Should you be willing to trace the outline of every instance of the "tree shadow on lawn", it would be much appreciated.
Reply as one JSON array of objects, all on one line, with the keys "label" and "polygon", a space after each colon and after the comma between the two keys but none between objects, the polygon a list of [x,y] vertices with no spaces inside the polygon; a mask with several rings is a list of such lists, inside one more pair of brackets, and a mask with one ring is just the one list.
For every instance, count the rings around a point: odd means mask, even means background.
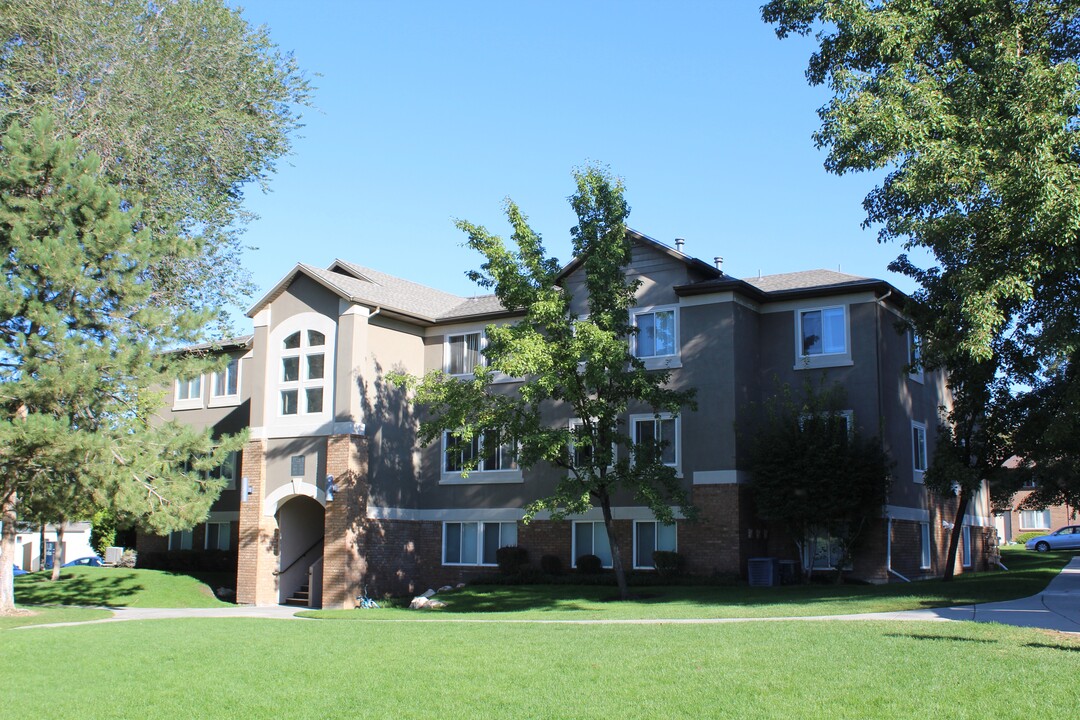
[{"label": "tree shadow on lawn", "polygon": [[49,579],[49,572],[39,572],[21,578],[16,587],[16,600],[19,605],[64,605],[126,607],[128,599],[138,595],[145,588],[131,575],[120,575],[110,578],[81,575],[61,575],[60,579],[55,582]]}]

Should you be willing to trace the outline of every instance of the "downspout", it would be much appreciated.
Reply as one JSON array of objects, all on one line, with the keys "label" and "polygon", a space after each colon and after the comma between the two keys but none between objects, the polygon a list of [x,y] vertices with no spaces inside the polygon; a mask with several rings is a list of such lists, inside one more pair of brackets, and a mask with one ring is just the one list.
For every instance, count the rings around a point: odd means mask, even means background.
[{"label": "downspout", "polygon": [[[894,291],[890,290],[880,297],[876,298],[875,321],[876,344],[875,361],[877,404],[877,409],[879,420],[879,437],[885,438],[884,427],[885,420],[883,410],[884,405],[882,384],[881,379],[883,374],[882,369],[883,340],[881,326],[881,318],[880,314],[883,302],[891,296]],[[888,517],[886,527],[886,568],[887,574],[895,576],[905,582],[912,582],[891,567],[891,549],[892,519]]]}]

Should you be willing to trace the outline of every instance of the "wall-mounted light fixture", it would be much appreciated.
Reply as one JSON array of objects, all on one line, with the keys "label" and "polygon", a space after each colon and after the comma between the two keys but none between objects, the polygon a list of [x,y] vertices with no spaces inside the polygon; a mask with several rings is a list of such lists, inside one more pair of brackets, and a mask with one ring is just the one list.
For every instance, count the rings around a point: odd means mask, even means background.
[{"label": "wall-mounted light fixture", "polygon": [[335,485],[334,476],[330,474],[328,474],[325,479],[325,493],[326,501],[329,502],[333,501],[334,494],[336,489]]},{"label": "wall-mounted light fixture", "polygon": [[241,502],[246,502],[247,498],[252,494],[252,489],[250,485],[249,479],[246,477],[242,477],[241,481],[240,494],[240,498]]}]

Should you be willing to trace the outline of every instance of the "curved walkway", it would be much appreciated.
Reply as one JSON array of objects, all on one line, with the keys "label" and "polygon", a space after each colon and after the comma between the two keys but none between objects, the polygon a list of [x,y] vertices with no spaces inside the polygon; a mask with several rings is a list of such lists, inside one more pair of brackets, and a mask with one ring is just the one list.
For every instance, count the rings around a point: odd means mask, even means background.
[{"label": "curved walkway", "polygon": [[[425,617],[422,621],[447,622],[552,624],[716,624],[740,622],[889,620],[946,622],[957,621],[994,622],[1015,626],[1046,629],[1062,632],[1080,634],[1080,555],[1078,555],[1050,582],[1045,590],[1035,596],[1009,601],[918,610],[842,615],[761,618],[667,619],[613,620],[509,620],[471,619],[467,617],[441,618]],[[115,614],[112,618],[82,622],[29,625],[14,629],[25,629],[153,619],[198,618],[248,618],[305,620],[295,615],[301,608],[282,606],[231,606],[218,608],[182,608],[164,609],[142,608],[111,608]]]}]

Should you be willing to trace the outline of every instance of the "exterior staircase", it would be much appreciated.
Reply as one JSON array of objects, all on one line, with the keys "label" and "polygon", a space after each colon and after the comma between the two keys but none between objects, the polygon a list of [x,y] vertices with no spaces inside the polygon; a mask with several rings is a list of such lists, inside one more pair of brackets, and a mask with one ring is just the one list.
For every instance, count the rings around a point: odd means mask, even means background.
[{"label": "exterior staircase", "polygon": [[310,587],[308,584],[304,584],[289,597],[285,601],[285,605],[305,607],[309,607],[310,601]]}]

